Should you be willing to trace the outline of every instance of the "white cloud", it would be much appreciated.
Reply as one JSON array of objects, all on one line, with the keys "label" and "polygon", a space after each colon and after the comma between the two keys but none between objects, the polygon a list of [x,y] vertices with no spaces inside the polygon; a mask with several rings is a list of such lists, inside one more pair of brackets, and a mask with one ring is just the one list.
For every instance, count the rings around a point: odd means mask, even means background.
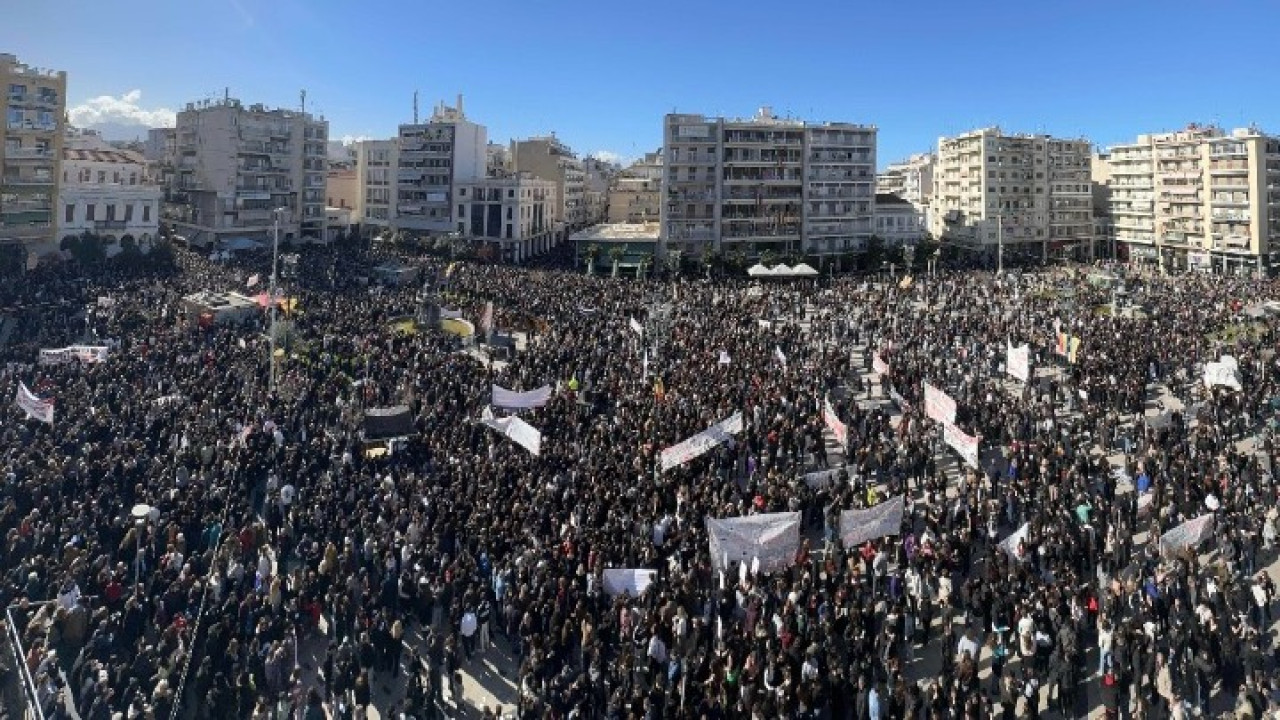
[{"label": "white cloud", "polygon": [[372,138],[363,135],[355,136],[348,134],[341,137],[340,142],[344,145],[350,145],[354,143],[368,140]]},{"label": "white cloud", "polygon": [[176,123],[176,112],[166,108],[146,109],[139,105],[143,93],[135,88],[119,96],[104,95],[92,98],[68,110],[71,123],[78,127],[89,127],[109,123],[155,127],[173,127]]},{"label": "white cloud", "polygon": [[627,158],[618,153],[607,150],[596,150],[589,155],[603,162],[609,163],[626,164]]}]

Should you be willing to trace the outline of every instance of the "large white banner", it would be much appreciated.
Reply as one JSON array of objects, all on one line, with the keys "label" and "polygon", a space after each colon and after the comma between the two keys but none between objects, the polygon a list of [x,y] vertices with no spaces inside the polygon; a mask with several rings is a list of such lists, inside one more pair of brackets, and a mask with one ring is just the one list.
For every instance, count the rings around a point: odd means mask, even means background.
[{"label": "large white banner", "polygon": [[1237,367],[1228,362],[1220,361],[1218,362],[1206,362],[1204,368],[1204,382],[1207,387],[1224,386],[1238,391],[1242,390],[1240,375]]},{"label": "large white banner", "polygon": [[1180,524],[1161,535],[1159,543],[1161,552],[1175,552],[1187,548],[1194,548],[1212,536],[1214,528],[1214,515],[1206,514]]},{"label": "large white banner", "polygon": [[834,483],[842,469],[840,468],[833,468],[833,469],[811,472],[802,476],[802,481],[810,488],[816,490],[820,490],[830,486]]},{"label": "large white banner", "polygon": [[846,549],[854,548],[868,541],[900,533],[905,505],[904,496],[897,496],[870,508],[864,509],[842,511],[840,518],[840,535]]},{"label": "large white banner", "polygon": [[661,456],[661,469],[665,471],[679,466],[696,458],[728,440],[733,435],[741,432],[743,428],[742,416],[740,410],[730,417],[683,441],[662,451]]},{"label": "large white banner", "polygon": [[826,425],[832,432],[836,440],[840,445],[842,449],[847,449],[848,443],[848,430],[846,425],[840,420],[828,398],[825,398],[823,405],[823,418]]},{"label": "large white banner", "polygon": [[926,416],[936,421],[949,424],[955,422],[956,410],[956,402],[943,391],[924,381],[923,385]]},{"label": "large white banner", "polygon": [[534,456],[540,456],[541,434],[537,429],[515,416],[503,418],[496,418],[490,409],[486,408],[482,417],[482,423],[498,432],[523,447]]},{"label": "large white banner", "polygon": [[54,407],[52,402],[43,400],[35,395],[20,381],[17,395],[15,399],[15,404],[26,413],[27,417],[35,419],[49,424],[53,424]]},{"label": "large white banner", "polygon": [[979,469],[979,437],[967,435],[954,425],[950,423],[944,423],[944,441],[961,456],[972,469]]},{"label": "large white banner", "polygon": [[889,374],[889,366],[882,358],[878,352],[873,354],[872,359],[872,368],[874,373],[881,375]]},{"label": "large white banner", "polygon": [[492,384],[492,392],[491,405],[495,407],[514,409],[528,409],[541,407],[549,401],[553,390],[549,385],[533,390],[521,392],[514,391],[503,388],[496,384]]},{"label": "large white banner", "polygon": [[999,544],[999,548],[1011,558],[1019,561],[1023,559],[1019,554],[1019,547],[1027,538],[1029,534],[1029,523],[1024,523],[1019,529],[1005,539]]},{"label": "large white banner", "polygon": [[54,349],[43,349],[39,351],[38,365],[53,365],[62,364],[77,360],[86,364],[105,362],[109,352],[109,346],[72,345],[64,348]]},{"label": "large white banner", "polygon": [[658,571],[645,569],[627,569],[605,568],[602,574],[602,583],[604,592],[611,598],[625,593],[634,598],[643,595],[656,577]]},{"label": "large white banner", "polygon": [[1006,368],[1008,374],[1024,383],[1028,382],[1030,377],[1029,360],[1029,345],[1024,344],[1016,348],[1010,344],[1007,345]]},{"label": "large white banner", "polygon": [[766,574],[788,568],[792,565],[800,543],[800,526],[801,516],[799,512],[787,512],[756,515],[722,519],[706,518],[713,569],[717,571],[727,570],[727,563],[746,563]]}]

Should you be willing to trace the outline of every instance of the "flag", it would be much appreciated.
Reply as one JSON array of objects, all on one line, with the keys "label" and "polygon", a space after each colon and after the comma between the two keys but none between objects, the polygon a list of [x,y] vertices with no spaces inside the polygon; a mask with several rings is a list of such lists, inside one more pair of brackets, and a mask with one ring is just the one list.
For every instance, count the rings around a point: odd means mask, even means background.
[{"label": "flag", "polygon": [[257,285],[260,279],[260,275],[255,273],[249,277],[247,282],[247,286],[251,288]]},{"label": "flag", "polygon": [[643,360],[643,372],[642,379],[647,380],[649,372],[649,358],[647,348],[644,353]]},{"label": "flag", "polygon": [[655,397],[658,402],[665,402],[665,385],[660,377],[656,379],[654,386],[654,391]]},{"label": "flag", "polygon": [[787,358],[779,346],[775,345],[774,357],[781,363],[784,368],[787,366]]},{"label": "flag", "polygon": [[643,336],[644,330],[641,324],[633,317],[629,318],[629,323],[630,329],[639,335]]}]

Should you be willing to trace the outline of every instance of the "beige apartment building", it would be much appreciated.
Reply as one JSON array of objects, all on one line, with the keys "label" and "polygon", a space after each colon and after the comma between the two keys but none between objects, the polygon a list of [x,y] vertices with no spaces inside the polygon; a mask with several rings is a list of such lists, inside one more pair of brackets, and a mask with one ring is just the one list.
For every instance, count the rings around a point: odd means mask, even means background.
[{"label": "beige apartment building", "polygon": [[726,253],[740,252],[753,259],[770,250],[780,257],[791,255],[831,257],[862,249],[873,231],[877,128],[849,123],[816,123],[779,118],[766,106],[750,119],[727,119],[688,114],[669,114],[664,119],[662,235],[664,250],[694,255],[706,249]]},{"label": "beige apartment building", "polygon": [[367,234],[394,226],[396,218],[397,172],[399,160],[399,143],[397,139],[385,140],[366,140],[355,143],[357,195],[351,221],[360,224],[363,231]]},{"label": "beige apartment building", "polygon": [[304,112],[268,108],[258,104],[247,106],[232,97],[189,104],[177,115],[175,156],[164,219],[191,245],[215,248],[241,238],[270,243],[279,209],[280,241],[321,241],[325,237],[328,122]]},{"label": "beige apartment building", "polygon": [[437,104],[428,122],[400,125],[398,132],[397,166],[394,222],[396,229],[420,236],[438,236],[457,232],[457,219],[454,214],[456,185],[481,179],[487,175],[487,127],[468,120],[463,107],[463,98],[459,94],[456,106],[450,107],[442,102]]},{"label": "beige apartment building", "polygon": [[1010,135],[993,126],[939,140],[931,208],[931,233],[936,237],[994,258],[999,255],[998,247],[1003,246],[1004,260],[1047,260],[1051,256],[1092,257],[1094,224],[1092,207],[1091,144],[1088,140],[1055,138],[1047,135]]},{"label": "beige apartment building", "polygon": [[1271,270],[1274,251],[1280,247],[1280,138],[1250,127],[1226,132],[1215,126],[1191,125],[1177,132],[1140,135],[1135,142],[1111,147],[1106,160],[1110,177],[1110,216],[1122,258],[1167,271],[1196,270],[1238,274]]},{"label": "beige apartment building", "polygon": [[554,219],[563,225],[556,231],[560,234],[556,242],[567,240],[568,234],[587,225],[588,219],[585,194],[586,188],[586,177],[584,165],[571,148],[553,135],[543,137],[537,137],[512,142],[510,154],[515,171],[531,173],[534,177],[555,182],[560,205],[556,210]]},{"label": "beige apartment building", "polygon": [[60,178],[59,170],[65,129],[66,73],[36,68],[22,63],[13,55],[0,53],[0,109],[5,119],[4,142],[0,149],[0,251],[8,250],[19,264],[57,249],[56,217]]}]

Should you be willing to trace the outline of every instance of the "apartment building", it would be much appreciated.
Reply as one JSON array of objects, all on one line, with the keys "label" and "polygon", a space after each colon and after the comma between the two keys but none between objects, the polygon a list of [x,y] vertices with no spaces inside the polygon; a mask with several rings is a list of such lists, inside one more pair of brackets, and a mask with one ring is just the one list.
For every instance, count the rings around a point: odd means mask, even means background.
[{"label": "apartment building", "polygon": [[358,224],[366,231],[371,232],[394,226],[396,214],[398,180],[399,144],[397,139],[385,140],[366,140],[355,143],[357,195],[351,221]]},{"label": "apartment building", "polygon": [[749,119],[709,118],[701,115],[671,114],[664,119],[662,235],[666,250],[697,254],[708,247],[721,252],[740,250],[748,257],[757,257],[767,250],[782,254],[833,256],[862,249],[872,233],[877,131],[874,126],[839,123],[812,123],[775,117],[767,106]]},{"label": "apartment building", "polygon": [[483,178],[457,184],[456,233],[485,241],[503,261],[516,263],[549,250],[557,243],[554,218],[558,200],[556,183],[522,172],[506,177]]},{"label": "apartment building", "polygon": [[517,141],[511,143],[511,157],[516,171],[530,173],[535,177],[555,182],[560,204],[553,219],[563,226],[557,229],[557,242],[563,242],[571,232],[587,225],[587,210],[585,200],[585,172],[583,163],[570,148],[553,135]]},{"label": "apartment building", "polygon": [[[326,175],[326,208],[341,208],[354,210],[360,191],[358,173],[354,160],[350,166],[336,166],[331,163]],[[332,152],[330,158],[332,163]]]},{"label": "apartment building", "polygon": [[1052,253],[1084,258],[1091,256],[1093,239],[1092,184],[1090,177],[1091,145],[1087,140],[1057,138],[1041,134],[1007,135],[995,126],[948,138],[940,138],[933,178],[933,201],[931,205],[931,231],[934,236],[994,256],[998,245],[1003,245],[1005,260],[1017,258],[1047,260]]},{"label": "apartment building", "polygon": [[928,228],[924,215],[913,203],[897,195],[879,192],[876,196],[875,210],[874,234],[881,239],[886,247],[913,247],[924,241],[928,236]]},{"label": "apartment building", "polygon": [[57,250],[55,216],[60,180],[58,167],[61,157],[65,127],[66,73],[36,68],[22,63],[13,55],[0,53],[0,85],[5,90],[0,96],[0,108],[5,119],[4,142],[0,150],[0,246],[8,246],[15,255],[37,256]]},{"label": "apartment building", "polygon": [[453,232],[457,221],[453,214],[456,185],[483,179],[487,173],[487,128],[467,120],[463,107],[463,99],[459,94],[456,107],[449,107],[442,102],[437,104],[428,123],[400,125],[398,135],[395,223],[396,228],[418,236],[440,235]]},{"label": "apartment building", "polygon": [[130,245],[146,253],[159,236],[162,188],[153,182],[146,158],[139,153],[115,148],[95,133],[69,130],[64,140],[58,201],[57,236],[63,240],[85,233],[93,234],[102,241],[107,256],[114,256]]},{"label": "apartment building", "polygon": [[177,116],[174,164],[165,203],[165,220],[193,246],[215,247],[239,237],[269,242],[279,208],[281,241],[322,241],[325,236],[325,217],[328,122],[304,112],[268,108],[260,104],[247,106],[230,97],[219,100],[188,104]]},{"label": "apartment building", "polygon": [[1217,127],[1193,125],[1179,131],[1138,136],[1135,142],[1111,147],[1107,161],[1110,177],[1110,213],[1121,254],[1133,262],[1168,270],[1194,269],[1233,273],[1271,270],[1273,253],[1280,248],[1280,137],[1268,135],[1255,128],[1239,128],[1228,133]]}]

